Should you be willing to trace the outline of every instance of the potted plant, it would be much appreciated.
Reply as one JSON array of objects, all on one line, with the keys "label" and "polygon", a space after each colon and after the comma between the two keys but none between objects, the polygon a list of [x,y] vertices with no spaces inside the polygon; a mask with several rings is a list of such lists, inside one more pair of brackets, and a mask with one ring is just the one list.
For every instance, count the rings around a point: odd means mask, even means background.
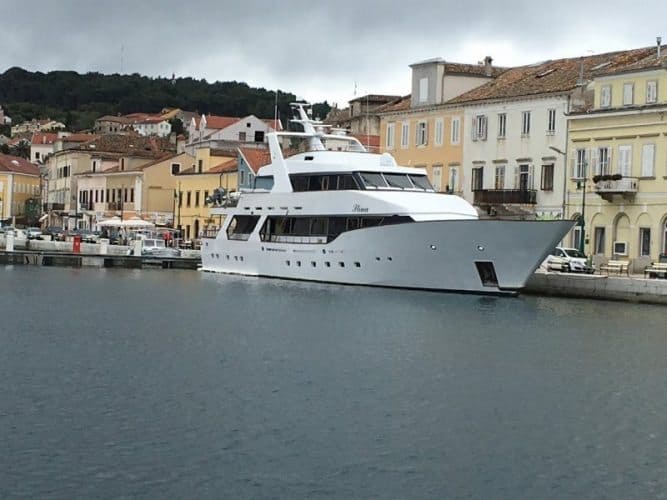
[{"label": "potted plant", "polygon": [[614,174],[611,176],[611,180],[617,181],[622,179],[624,177],[620,174]]}]

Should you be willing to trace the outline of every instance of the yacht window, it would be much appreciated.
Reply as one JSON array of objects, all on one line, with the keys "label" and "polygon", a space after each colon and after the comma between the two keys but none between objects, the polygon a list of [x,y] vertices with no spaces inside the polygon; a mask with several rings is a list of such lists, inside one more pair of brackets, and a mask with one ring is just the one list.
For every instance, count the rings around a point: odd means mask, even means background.
[{"label": "yacht window", "polygon": [[415,187],[426,190],[434,191],[434,189],[425,175],[418,175],[410,174],[409,176]]},{"label": "yacht window", "polygon": [[239,215],[234,216],[227,229],[227,234],[229,239],[234,239],[247,240],[254,229],[260,217],[259,216]]},{"label": "yacht window", "polygon": [[398,188],[407,189],[413,189],[414,187],[406,174],[391,174],[385,173],[384,176],[389,186]]},{"label": "yacht window", "polygon": [[313,218],[311,221],[311,225],[310,234],[313,235],[327,235],[327,218],[321,217],[317,218]]},{"label": "yacht window", "polygon": [[360,222],[359,218],[352,217],[347,219],[347,229],[348,231],[352,230],[357,229],[360,227]]},{"label": "yacht window", "polygon": [[308,185],[309,177],[301,175],[291,175],[290,178],[292,185],[294,191],[308,191]]},{"label": "yacht window", "polygon": [[339,176],[338,185],[338,190],[358,190],[359,188],[355,179],[353,175],[349,174],[343,174]]},{"label": "yacht window", "polygon": [[372,227],[377,226],[382,224],[383,217],[366,217],[361,219],[361,227]]},{"label": "yacht window", "polygon": [[383,188],[387,187],[387,183],[385,181],[383,177],[380,173],[364,172],[360,172],[361,178],[367,188]]}]

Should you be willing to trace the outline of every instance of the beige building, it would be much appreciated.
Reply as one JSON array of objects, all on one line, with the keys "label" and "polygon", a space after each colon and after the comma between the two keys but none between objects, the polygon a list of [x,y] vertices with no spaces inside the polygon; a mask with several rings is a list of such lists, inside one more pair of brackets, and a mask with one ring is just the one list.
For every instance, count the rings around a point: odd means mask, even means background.
[{"label": "beige building", "polygon": [[26,207],[27,200],[34,200],[39,208],[40,186],[39,168],[22,158],[0,153],[0,220],[13,222],[25,223]]},{"label": "beige building", "polygon": [[[601,63],[588,86],[592,96],[591,105],[570,116],[568,153],[570,166],[567,205],[568,217],[578,219],[583,215],[585,235],[584,250],[586,254],[609,258],[629,259],[633,261],[635,270],[641,270],[648,263],[667,255],[667,116],[667,48],[655,46],[626,52],[623,65],[610,68],[608,64]],[[569,243],[579,247],[581,239],[581,227],[577,226]]]}]

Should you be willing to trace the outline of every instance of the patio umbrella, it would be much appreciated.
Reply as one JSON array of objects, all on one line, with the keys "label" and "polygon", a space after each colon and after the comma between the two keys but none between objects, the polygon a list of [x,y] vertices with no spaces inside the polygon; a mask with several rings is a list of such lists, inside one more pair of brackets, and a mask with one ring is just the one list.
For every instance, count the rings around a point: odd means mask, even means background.
[{"label": "patio umbrella", "polygon": [[130,228],[141,228],[154,227],[154,224],[148,221],[146,221],[138,217],[133,217],[129,219],[121,222],[120,226]]},{"label": "patio umbrella", "polygon": [[119,217],[115,216],[111,218],[97,222],[97,226],[104,227],[119,227],[121,226],[123,221],[121,221]]}]

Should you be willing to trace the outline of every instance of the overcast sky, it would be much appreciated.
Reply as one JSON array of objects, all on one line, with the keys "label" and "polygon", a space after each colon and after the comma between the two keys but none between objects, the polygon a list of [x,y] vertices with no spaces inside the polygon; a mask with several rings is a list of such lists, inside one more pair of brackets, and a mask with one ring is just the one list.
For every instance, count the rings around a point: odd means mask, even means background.
[{"label": "overcast sky", "polygon": [[209,82],[235,80],[271,90],[285,90],[312,102],[328,101],[343,106],[355,96],[375,93],[403,95],[410,92],[410,63],[436,57],[455,62],[476,63],[489,54],[497,65],[506,66],[653,45],[658,34],[667,42],[667,1],[659,0],[588,2],[577,0],[528,1],[522,0],[424,0],[411,2],[380,0],[333,1],[309,0],[36,0],[26,1],[0,0],[0,73],[15,65],[33,71],[63,70],[135,73],[151,76],[206,78]]}]

